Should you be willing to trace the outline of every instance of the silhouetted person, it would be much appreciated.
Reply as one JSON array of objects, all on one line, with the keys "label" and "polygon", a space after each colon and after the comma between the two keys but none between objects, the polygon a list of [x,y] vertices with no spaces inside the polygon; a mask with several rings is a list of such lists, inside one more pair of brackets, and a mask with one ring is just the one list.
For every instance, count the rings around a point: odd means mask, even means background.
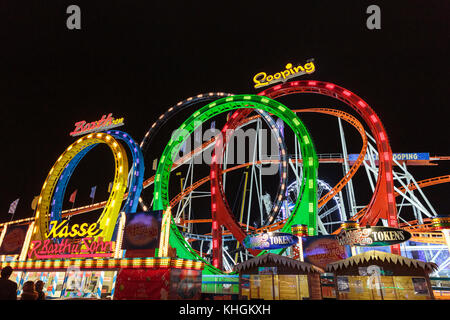
[{"label": "silhouetted person", "polygon": [[44,282],[41,280],[37,280],[35,284],[35,290],[37,291],[38,295],[37,301],[38,300],[45,300],[46,298],[44,291],[43,293]]},{"label": "silhouetted person", "polygon": [[17,300],[17,285],[14,281],[8,280],[11,275],[13,271],[11,267],[7,266],[7,267],[3,268],[1,272],[0,283],[0,300]]},{"label": "silhouetted person", "polygon": [[38,294],[35,290],[33,281],[26,281],[23,286],[22,290],[23,290],[21,297],[21,300],[37,300],[38,296]]}]

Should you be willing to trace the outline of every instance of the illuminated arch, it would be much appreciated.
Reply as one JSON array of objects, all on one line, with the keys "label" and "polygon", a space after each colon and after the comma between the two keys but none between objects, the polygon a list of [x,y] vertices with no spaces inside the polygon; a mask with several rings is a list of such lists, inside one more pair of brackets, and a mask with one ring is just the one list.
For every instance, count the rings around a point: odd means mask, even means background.
[{"label": "illuminated arch", "polygon": [[[128,193],[125,195],[126,199],[123,203],[121,211],[127,214],[131,213],[135,213],[139,202],[139,198],[143,187],[144,169],[144,162],[142,152],[140,148],[130,135],[122,131],[116,130],[109,130],[105,132],[111,135],[112,137],[125,143],[128,147],[132,156],[132,166],[128,180]],[[85,148],[76,155],[66,166],[60,177],[59,181],[55,189],[51,205],[50,216],[51,221],[56,220],[60,222],[61,218],[63,199],[66,187],[75,169],[82,158],[93,148],[98,144],[94,144]],[[117,220],[113,238],[114,240],[117,230],[118,224],[118,220]]]},{"label": "illuminated arch", "polygon": [[114,156],[115,162],[115,174],[112,189],[108,200],[98,220],[99,225],[102,230],[98,236],[103,238],[106,241],[110,241],[114,231],[115,224],[119,214],[127,184],[128,168],[128,161],[126,152],[123,146],[115,139],[111,135],[104,133],[92,133],[82,137],[72,144],[62,153],[49,172],[41,190],[36,210],[35,221],[35,228],[33,232],[33,239],[40,240],[46,239],[46,234],[49,230],[51,200],[61,175],[68,164],[81,152],[86,152],[90,150],[94,144],[105,143],[111,150]]},{"label": "illuminated arch", "polygon": [[[369,127],[375,139],[379,155],[379,169],[377,182],[373,196],[368,206],[365,214],[361,218],[360,223],[363,225],[375,225],[380,218],[386,219],[390,227],[398,227],[397,210],[395,202],[394,191],[392,167],[392,152],[389,143],[387,134],[378,116],[368,103],[354,93],[344,88],[329,82],[310,80],[297,81],[289,82],[271,87],[259,93],[258,95],[269,97],[273,99],[283,96],[300,93],[314,93],[329,96],[342,101],[356,111],[364,120]],[[397,245],[395,250],[400,249]]]},{"label": "illuminated arch", "polygon": [[[169,204],[169,197],[168,192],[170,172],[173,162],[174,156],[178,154],[184,140],[203,122],[218,114],[237,109],[260,109],[269,112],[282,119],[295,133],[301,142],[302,153],[304,160],[304,173],[301,190],[301,195],[289,219],[284,228],[288,230],[292,224],[306,224],[315,233],[316,226],[317,204],[317,172],[318,162],[312,139],[301,121],[291,110],[280,103],[269,98],[253,95],[238,95],[220,99],[205,106],[193,113],[178,129],[178,135],[174,135],[166,146],[159,162],[154,182],[153,210],[165,210]],[[189,245],[180,233],[174,222],[172,221],[170,241],[171,246],[176,248],[178,257],[190,259],[202,259]],[[208,263],[205,268],[210,272],[216,273],[220,272]],[[213,232],[219,230],[213,226]]]}]

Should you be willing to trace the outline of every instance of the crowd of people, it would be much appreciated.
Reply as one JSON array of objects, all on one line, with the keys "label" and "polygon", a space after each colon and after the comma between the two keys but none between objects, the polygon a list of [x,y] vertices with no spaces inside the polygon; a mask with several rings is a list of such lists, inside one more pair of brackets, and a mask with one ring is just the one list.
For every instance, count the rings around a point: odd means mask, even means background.
[{"label": "crowd of people", "polygon": [[[18,287],[16,282],[9,280],[10,277],[13,271],[11,267],[7,266],[1,270],[0,285],[0,300],[18,300],[17,291]],[[45,300],[46,296],[43,290],[44,286],[44,282],[40,280],[35,282],[31,281],[26,281],[23,285],[20,300]]]}]

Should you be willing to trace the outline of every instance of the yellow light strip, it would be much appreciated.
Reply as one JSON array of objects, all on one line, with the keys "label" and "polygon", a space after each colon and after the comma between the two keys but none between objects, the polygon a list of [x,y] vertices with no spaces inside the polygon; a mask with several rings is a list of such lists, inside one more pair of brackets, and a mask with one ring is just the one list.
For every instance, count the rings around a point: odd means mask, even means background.
[{"label": "yellow light strip", "polygon": [[167,257],[168,255],[169,239],[170,232],[171,214],[171,208],[169,205],[163,215],[162,222],[159,247],[158,253],[158,257]]},{"label": "yellow light strip", "polygon": [[0,236],[0,248],[1,246],[6,233],[7,227],[8,226],[4,226],[2,232]]},{"label": "yellow light strip", "polygon": [[124,229],[126,220],[126,216],[125,212],[122,212],[120,218],[116,244],[115,249],[114,258],[119,258],[121,257],[122,249],[121,251],[122,246]]},{"label": "yellow light strip", "polygon": [[24,260],[27,258],[27,254],[29,247],[32,235],[33,235],[34,231],[35,222],[33,221],[29,226],[27,231],[25,239],[21,252],[19,256],[19,260]]},{"label": "yellow light strip", "polygon": [[9,266],[18,271],[23,270],[28,271],[47,269],[66,269],[73,266],[83,269],[107,269],[130,268],[153,268],[151,269],[164,268],[187,269],[203,270],[205,264],[201,261],[165,257],[163,258],[146,257],[144,258],[128,258],[118,259],[114,258],[102,259],[94,259],[90,258],[86,259],[40,260],[7,261],[0,261],[0,269]]}]

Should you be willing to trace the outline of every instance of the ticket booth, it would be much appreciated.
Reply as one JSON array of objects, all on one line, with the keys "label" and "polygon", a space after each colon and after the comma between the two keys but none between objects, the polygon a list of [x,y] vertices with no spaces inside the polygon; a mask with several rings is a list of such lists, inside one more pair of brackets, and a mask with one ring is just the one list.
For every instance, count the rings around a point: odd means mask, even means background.
[{"label": "ticket booth", "polygon": [[[120,268],[114,264],[110,269],[106,264],[100,268],[86,266],[84,260],[68,260],[64,262],[60,260],[56,260],[36,261],[36,260],[0,262],[0,269],[8,266],[12,267],[14,271],[10,279],[16,282],[18,286],[17,295],[19,300],[22,293],[24,282],[31,281],[35,283],[39,280],[44,281],[44,286],[43,290],[47,299],[71,299],[75,298],[88,299],[111,299],[113,294],[117,272]],[[77,263],[77,266],[72,265]]]},{"label": "ticket booth", "polygon": [[301,300],[312,299],[317,300],[322,298],[320,287],[320,274],[323,270],[311,264],[275,254],[270,253],[253,258],[235,266],[235,271],[239,272],[239,298],[245,300],[255,299],[274,300]]},{"label": "ticket booth", "polygon": [[[204,265],[201,261],[197,261],[174,258],[162,258],[146,257],[144,258],[118,258],[96,259],[61,259],[14,261],[0,261],[0,269],[9,266],[16,272],[10,278],[18,283],[18,298],[21,294],[23,284],[27,281],[43,280],[44,284],[44,289],[47,299],[150,299],[155,290],[155,284],[159,285],[157,299],[197,299],[201,294],[201,276]],[[156,275],[160,275],[159,279]]]},{"label": "ticket booth", "polygon": [[337,299],[346,300],[429,300],[434,298],[429,276],[438,266],[434,263],[420,261],[389,253],[372,250],[327,265],[325,271],[335,275],[335,286],[337,294]]}]

